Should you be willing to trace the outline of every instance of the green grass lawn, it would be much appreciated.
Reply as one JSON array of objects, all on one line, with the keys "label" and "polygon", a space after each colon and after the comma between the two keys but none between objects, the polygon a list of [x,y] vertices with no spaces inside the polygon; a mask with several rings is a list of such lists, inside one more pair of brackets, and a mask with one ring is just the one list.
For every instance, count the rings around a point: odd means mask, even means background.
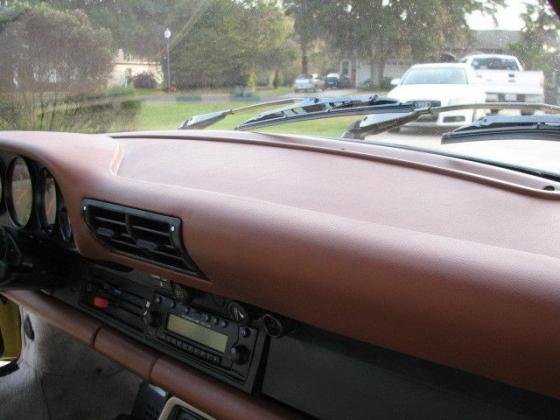
[{"label": "green grass lawn", "polygon": [[[135,130],[163,130],[176,129],[186,118],[194,115],[238,107],[251,104],[248,102],[166,102],[144,101],[141,106],[140,111],[136,118]],[[258,130],[263,132],[290,133],[331,137],[339,137],[351,123],[361,117],[342,117],[342,118],[318,120],[279,125],[274,127],[263,128]],[[237,125],[251,117],[255,113],[250,111],[245,113],[230,116],[224,120],[210,127],[209,129],[232,129]]]}]

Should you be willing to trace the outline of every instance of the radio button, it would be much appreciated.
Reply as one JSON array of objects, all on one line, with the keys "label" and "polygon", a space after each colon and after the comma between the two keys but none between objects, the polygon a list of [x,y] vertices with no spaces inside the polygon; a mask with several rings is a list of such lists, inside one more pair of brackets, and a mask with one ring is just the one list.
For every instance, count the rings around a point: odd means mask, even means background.
[{"label": "radio button", "polygon": [[110,303],[108,299],[99,296],[95,296],[93,300],[93,306],[100,309],[105,309],[109,307]]},{"label": "radio button", "polygon": [[229,323],[225,320],[221,320],[220,323],[220,325],[222,328],[226,328],[228,324]]}]

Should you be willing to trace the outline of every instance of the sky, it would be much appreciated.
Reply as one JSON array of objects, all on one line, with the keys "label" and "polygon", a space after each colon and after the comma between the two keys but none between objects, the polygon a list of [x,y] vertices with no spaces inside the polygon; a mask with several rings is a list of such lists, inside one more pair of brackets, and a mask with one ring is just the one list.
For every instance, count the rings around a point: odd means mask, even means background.
[{"label": "sky", "polygon": [[496,29],[515,30],[519,30],[523,27],[523,23],[519,15],[525,11],[525,4],[528,0],[506,0],[506,7],[500,8],[496,16],[497,22],[497,26],[491,17],[485,16],[479,13],[474,13],[467,17],[467,22],[472,30],[478,30]]}]

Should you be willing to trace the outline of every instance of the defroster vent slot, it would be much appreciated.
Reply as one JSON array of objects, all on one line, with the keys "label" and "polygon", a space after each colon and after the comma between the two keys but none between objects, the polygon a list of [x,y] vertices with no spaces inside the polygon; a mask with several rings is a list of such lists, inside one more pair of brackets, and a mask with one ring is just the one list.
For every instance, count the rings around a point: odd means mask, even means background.
[{"label": "defroster vent slot", "polygon": [[82,204],[82,214],[87,225],[97,239],[114,252],[138,259],[150,262],[164,267],[183,272],[203,278],[204,276],[189,255],[182,241],[181,228],[181,222],[179,218],[91,199],[83,199]]}]

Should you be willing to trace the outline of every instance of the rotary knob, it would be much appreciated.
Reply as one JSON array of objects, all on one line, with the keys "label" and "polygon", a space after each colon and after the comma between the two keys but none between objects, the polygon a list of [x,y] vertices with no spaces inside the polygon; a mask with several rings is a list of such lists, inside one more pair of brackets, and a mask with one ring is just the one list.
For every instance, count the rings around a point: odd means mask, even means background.
[{"label": "rotary knob", "polygon": [[246,346],[240,345],[235,345],[231,348],[230,353],[232,361],[236,364],[241,365],[247,362],[249,357],[249,351]]}]

